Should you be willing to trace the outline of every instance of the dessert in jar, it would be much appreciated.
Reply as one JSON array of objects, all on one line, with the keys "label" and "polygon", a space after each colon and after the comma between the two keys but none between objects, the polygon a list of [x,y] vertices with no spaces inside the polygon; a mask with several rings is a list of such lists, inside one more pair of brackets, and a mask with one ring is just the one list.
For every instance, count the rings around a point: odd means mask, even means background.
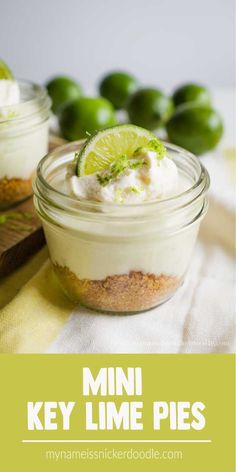
[{"label": "dessert in jar", "polygon": [[190,262],[200,223],[207,210],[207,190],[209,186],[209,177],[206,170],[196,157],[183,149],[168,144],[164,144],[148,131],[132,125],[121,125],[98,132],[84,143],[76,142],[64,146],[48,155],[40,162],[34,186],[36,209],[42,221],[53,267],[62,287],[70,298],[88,307],[99,311],[113,313],[135,313],[155,307],[170,298],[181,285]]},{"label": "dessert in jar", "polygon": [[43,87],[27,82],[15,80],[7,66],[0,60],[0,208],[3,209],[23,200],[32,194],[32,177],[34,176],[37,165],[40,160],[48,151],[48,127],[51,101]]}]

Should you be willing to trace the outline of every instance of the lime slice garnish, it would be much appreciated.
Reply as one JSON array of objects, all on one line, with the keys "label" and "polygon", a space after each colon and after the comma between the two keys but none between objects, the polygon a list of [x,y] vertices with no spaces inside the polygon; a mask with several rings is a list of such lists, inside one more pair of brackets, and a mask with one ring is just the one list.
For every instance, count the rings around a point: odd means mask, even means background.
[{"label": "lime slice garnish", "polygon": [[0,59],[0,80],[14,80],[14,78],[10,70],[3,60]]},{"label": "lime slice garnish", "polygon": [[77,158],[76,172],[78,176],[84,176],[108,169],[110,165],[122,156],[129,158],[133,156],[135,151],[139,148],[147,146],[153,139],[157,140],[156,136],[150,132],[140,127],[133,125],[118,125],[98,132],[86,141]]}]

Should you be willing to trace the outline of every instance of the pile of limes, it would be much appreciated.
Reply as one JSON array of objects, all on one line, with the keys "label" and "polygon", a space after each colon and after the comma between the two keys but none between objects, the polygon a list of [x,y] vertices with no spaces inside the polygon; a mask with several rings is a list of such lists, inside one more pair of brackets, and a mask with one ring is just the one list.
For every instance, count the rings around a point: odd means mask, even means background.
[{"label": "pile of limes", "polygon": [[177,88],[171,97],[168,96],[159,89],[151,87],[141,88],[136,78],[124,72],[112,72],[104,77],[99,84],[99,97],[94,98],[83,96],[82,88],[78,82],[68,77],[60,76],[53,79],[46,84],[50,96],[52,100],[52,108],[58,117],[62,136],[69,140],[75,140],[84,138],[98,130],[111,127],[117,124],[117,117],[116,110],[125,110],[129,122],[152,131],[161,128],[165,128],[168,138],[171,142],[181,146],[198,155],[202,154],[214,148],[219,141],[223,133],[223,127],[222,120],[219,114],[212,106],[212,101],[209,91],[201,85],[190,83]]}]

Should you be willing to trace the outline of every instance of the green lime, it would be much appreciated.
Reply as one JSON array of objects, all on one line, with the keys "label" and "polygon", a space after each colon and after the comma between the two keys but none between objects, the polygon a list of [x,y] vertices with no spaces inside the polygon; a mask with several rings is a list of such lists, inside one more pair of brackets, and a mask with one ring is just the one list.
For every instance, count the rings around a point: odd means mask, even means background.
[{"label": "green lime", "polygon": [[223,134],[223,125],[222,120],[217,111],[209,107],[192,104],[179,106],[174,115],[171,117],[166,126],[169,139],[173,143],[183,147],[197,155],[202,154],[212,149],[216,146]]},{"label": "green lime", "polygon": [[194,102],[200,105],[209,106],[211,106],[211,97],[209,91],[204,87],[200,85],[196,84],[193,84],[189,83],[191,84],[186,84],[176,89],[173,95],[173,100],[174,104],[176,107],[182,104],[187,103]]},{"label": "green lime", "polygon": [[137,91],[131,98],[128,104],[127,110],[131,122],[137,125],[144,127],[148,129],[153,130],[161,126],[168,120],[171,115],[173,111],[173,104],[171,99],[164,94],[160,90],[153,88],[145,88]]},{"label": "green lime", "polygon": [[95,131],[112,126],[116,124],[116,119],[114,109],[111,103],[107,100],[103,98],[95,98],[83,97],[66,104],[61,109],[59,113],[59,121],[62,133],[65,138],[71,141],[84,138],[89,134],[93,134]]},{"label": "green lime", "polygon": [[0,59],[0,79],[3,80],[14,80],[12,73],[4,61]]},{"label": "green lime", "polygon": [[88,139],[79,154],[77,166],[77,174],[80,176],[88,175],[100,171],[107,169],[111,164],[122,156],[131,157],[138,148],[149,145],[150,141],[156,140],[161,146],[161,144],[152,133],[142,128],[132,125],[119,125],[97,132],[95,135]]},{"label": "green lime", "polygon": [[113,72],[103,78],[99,86],[99,90],[101,95],[109,100],[113,104],[116,109],[121,109],[125,107],[130,96],[137,90],[138,86],[137,80],[131,75],[127,73],[123,72]]},{"label": "green lime", "polygon": [[59,108],[67,102],[80,98],[82,95],[82,91],[81,87],[78,82],[68,77],[63,76],[59,76],[54,78],[46,84],[46,86],[48,93],[52,100],[52,109],[54,113],[58,112]]}]

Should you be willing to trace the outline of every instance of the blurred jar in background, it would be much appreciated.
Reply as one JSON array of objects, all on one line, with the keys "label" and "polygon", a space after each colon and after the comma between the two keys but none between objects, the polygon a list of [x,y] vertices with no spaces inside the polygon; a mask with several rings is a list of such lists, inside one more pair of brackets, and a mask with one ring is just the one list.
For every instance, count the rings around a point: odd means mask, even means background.
[{"label": "blurred jar in background", "polygon": [[51,101],[45,88],[32,83],[19,81],[20,93],[20,102],[15,105],[5,106],[0,107],[0,209],[4,209],[29,197],[32,193],[32,180],[39,160],[47,153],[48,147],[48,139],[49,121]]}]

